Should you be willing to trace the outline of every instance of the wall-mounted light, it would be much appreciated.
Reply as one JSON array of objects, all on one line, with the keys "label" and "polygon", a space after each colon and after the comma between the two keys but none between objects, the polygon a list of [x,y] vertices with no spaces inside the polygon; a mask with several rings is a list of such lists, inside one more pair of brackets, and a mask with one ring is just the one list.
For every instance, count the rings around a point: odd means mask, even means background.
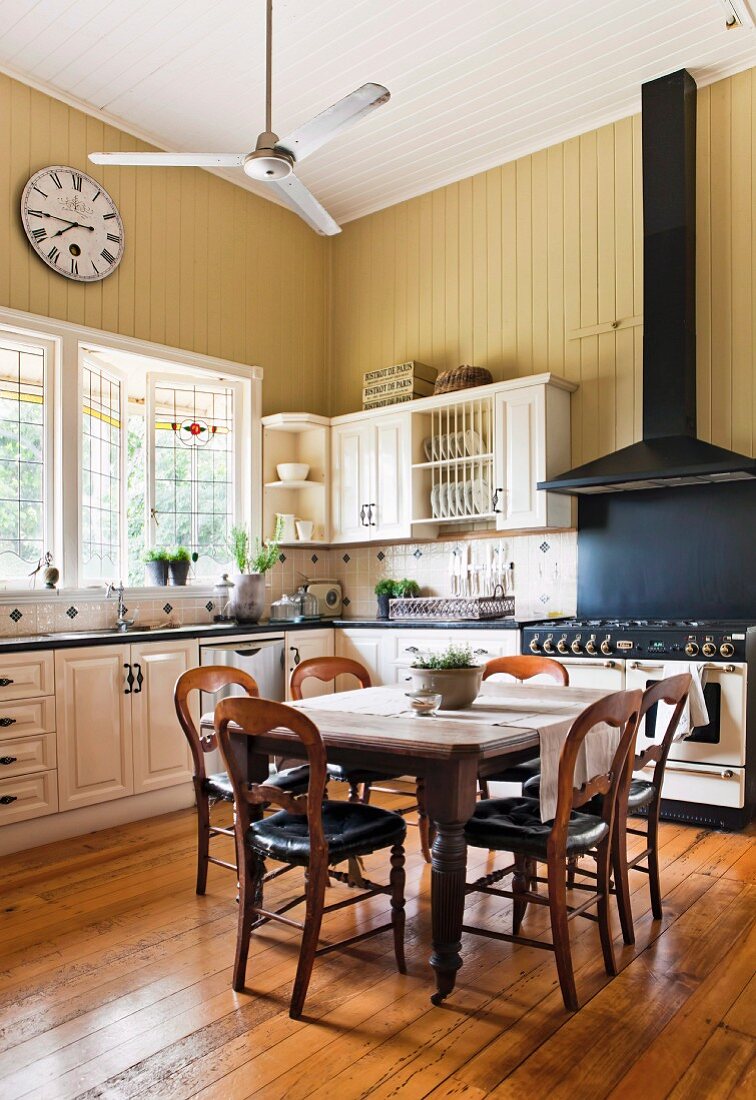
[{"label": "wall-mounted light", "polygon": [[720,3],[725,13],[726,25],[727,29],[747,28],[752,29],[756,26],[756,20],[754,16],[754,11],[750,0],[720,0]]}]

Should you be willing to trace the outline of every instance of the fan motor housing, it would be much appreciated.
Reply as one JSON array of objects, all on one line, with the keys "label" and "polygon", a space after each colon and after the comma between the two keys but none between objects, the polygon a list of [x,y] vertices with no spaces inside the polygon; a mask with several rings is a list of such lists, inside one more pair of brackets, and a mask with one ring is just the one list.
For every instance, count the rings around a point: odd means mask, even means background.
[{"label": "fan motor housing", "polygon": [[260,134],[256,149],[247,156],[243,164],[243,171],[252,178],[264,181],[271,181],[283,179],[290,175],[294,166],[294,158],[284,150],[275,148],[276,134]]}]

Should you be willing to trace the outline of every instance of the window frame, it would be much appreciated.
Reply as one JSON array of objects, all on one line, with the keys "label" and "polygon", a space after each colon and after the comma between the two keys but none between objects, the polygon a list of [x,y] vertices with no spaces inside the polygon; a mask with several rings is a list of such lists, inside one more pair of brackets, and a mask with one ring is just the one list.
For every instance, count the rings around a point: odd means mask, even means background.
[{"label": "window frame", "polygon": [[110,581],[120,582],[127,567],[127,530],[126,503],[128,389],[126,372],[109,363],[105,364],[89,360],[90,353],[88,348],[79,355],[77,404],[78,409],[77,452],[78,464],[77,555],[77,583],[84,583],[83,538],[83,437],[84,424],[83,391],[84,368],[93,369],[119,383],[121,391],[120,459],[119,466],[119,577],[86,578],[86,586],[106,586]]},{"label": "window frame", "polygon": [[[60,356],[59,341],[32,331],[28,331],[5,324],[0,324],[0,342],[7,340],[8,344],[19,343],[41,348],[43,352],[43,425],[44,452],[42,497],[43,503],[43,553],[51,552],[54,562],[59,561],[61,547],[59,518],[56,507],[57,494],[56,429],[56,411],[58,403],[58,368]],[[0,593],[11,593],[21,586],[15,584],[21,578],[5,577],[0,570]]]},{"label": "window frame", "polygon": [[[160,386],[189,386],[195,383],[202,385],[203,381],[200,377],[188,376],[180,377],[169,372],[151,371],[147,375],[147,387],[145,409],[146,488],[145,511],[145,548],[151,548],[155,546],[153,514],[156,499],[155,476],[155,389]],[[232,454],[234,466],[232,515],[234,524],[248,524],[249,520],[243,507],[242,487],[243,479],[243,451],[242,442],[245,430],[243,400],[243,384],[239,381],[226,378],[220,379],[216,377],[204,383],[210,388],[217,387],[231,390],[233,394],[233,413],[234,433]],[[229,551],[229,563],[232,556]]]},{"label": "window frame", "polygon": [[[60,573],[60,584],[56,592],[16,582],[16,578],[0,579],[0,601],[14,600],[19,606],[44,599],[49,603],[93,596],[103,585],[83,586],[79,573],[81,492],[79,482],[80,356],[88,351],[107,353],[122,352],[146,358],[170,370],[189,369],[241,384],[240,406],[242,427],[239,432],[242,464],[240,474],[241,506],[237,521],[249,525],[253,536],[261,534],[262,510],[262,367],[199,353],[0,306],[0,331],[12,339],[49,343],[51,354],[49,359],[47,443],[48,448],[47,499],[50,511],[48,543]],[[128,590],[132,598],[155,598],[157,588],[131,585]],[[212,584],[193,584],[184,589],[186,595],[204,596],[213,594]]]}]

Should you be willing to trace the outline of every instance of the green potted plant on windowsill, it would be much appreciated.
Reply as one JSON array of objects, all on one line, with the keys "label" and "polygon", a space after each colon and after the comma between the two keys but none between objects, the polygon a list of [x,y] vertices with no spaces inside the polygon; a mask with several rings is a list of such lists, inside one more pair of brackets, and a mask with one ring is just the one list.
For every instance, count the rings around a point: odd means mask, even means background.
[{"label": "green potted plant on windowsill", "polygon": [[440,709],[462,709],[472,704],[479,693],[483,671],[483,666],[475,662],[471,648],[465,645],[461,646],[452,643],[443,653],[430,655],[420,655],[413,663],[410,669],[414,691],[420,690],[439,693],[442,697]]},{"label": "green potted plant on windowsill", "polygon": [[264,574],[271,569],[278,559],[282,525],[282,520],[278,518],[273,538],[264,542],[256,538],[253,547],[248,529],[240,525],[233,526],[230,535],[230,549],[239,573],[230,577],[234,587],[230,590],[229,611],[238,622],[249,623],[257,623],[263,613],[265,597],[265,585]]},{"label": "green potted plant on windowsill", "polygon": [[166,586],[168,579],[168,567],[169,561],[168,552],[161,548],[154,548],[146,551],[143,556],[145,567],[145,581],[147,586]]},{"label": "green potted plant on windowsill", "polygon": [[186,586],[188,575],[192,560],[192,556],[186,547],[180,546],[168,551],[168,572],[169,584],[172,586]]}]

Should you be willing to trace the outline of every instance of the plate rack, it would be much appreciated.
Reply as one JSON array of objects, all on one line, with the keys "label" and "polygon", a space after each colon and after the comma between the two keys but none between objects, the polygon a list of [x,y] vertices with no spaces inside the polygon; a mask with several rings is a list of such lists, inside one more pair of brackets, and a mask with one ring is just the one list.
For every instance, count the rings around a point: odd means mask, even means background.
[{"label": "plate rack", "polygon": [[494,518],[496,507],[493,464],[493,401],[491,397],[471,398],[430,411],[422,420],[415,450],[416,461],[413,465],[413,475],[417,485],[419,480],[418,504],[424,514],[416,517],[416,522],[435,523],[456,523]]}]

